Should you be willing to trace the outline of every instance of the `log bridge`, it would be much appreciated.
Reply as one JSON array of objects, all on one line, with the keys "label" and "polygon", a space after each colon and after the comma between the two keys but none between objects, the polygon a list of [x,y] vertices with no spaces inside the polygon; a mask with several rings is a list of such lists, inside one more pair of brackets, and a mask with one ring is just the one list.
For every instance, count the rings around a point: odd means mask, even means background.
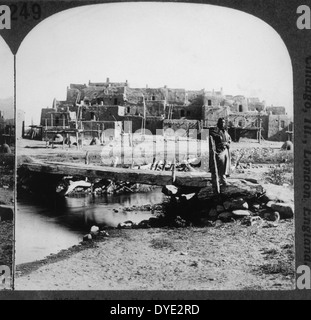
[{"label": "log bridge", "polygon": [[115,181],[124,181],[134,183],[153,185],[161,186],[174,185],[178,187],[202,188],[206,187],[211,180],[211,174],[206,172],[198,171],[192,172],[162,171],[143,170],[109,167],[81,164],[57,162],[42,162],[37,161],[23,164],[20,167],[32,173],[60,176],[79,176],[91,178],[100,178]]}]

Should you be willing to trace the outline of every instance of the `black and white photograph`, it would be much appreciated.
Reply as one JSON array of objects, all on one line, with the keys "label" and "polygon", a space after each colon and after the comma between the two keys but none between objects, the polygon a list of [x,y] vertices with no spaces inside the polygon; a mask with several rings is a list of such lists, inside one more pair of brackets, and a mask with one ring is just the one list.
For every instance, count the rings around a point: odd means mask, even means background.
[{"label": "black and white photograph", "polygon": [[13,248],[14,244],[13,239],[14,227],[13,223],[14,213],[14,181],[15,159],[14,155],[15,151],[15,132],[14,109],[14,59],[13,55],[5,41],[0,36],[0,68],[1,72],[0,79],[0,289],[11,289],[11,274],[13,259]]},{"label": "black and white photograph", "polygon": [[295,290],[294,164],[293,70],[290,55],[282,38],[269,24],[251,14],[226,7],[206,4],[159,2],[126,2],[83,6],[63,11],[49,17],[32,29],[22,42],[16,56],[16,132],[17,174],[16,253],[15,290]]}]

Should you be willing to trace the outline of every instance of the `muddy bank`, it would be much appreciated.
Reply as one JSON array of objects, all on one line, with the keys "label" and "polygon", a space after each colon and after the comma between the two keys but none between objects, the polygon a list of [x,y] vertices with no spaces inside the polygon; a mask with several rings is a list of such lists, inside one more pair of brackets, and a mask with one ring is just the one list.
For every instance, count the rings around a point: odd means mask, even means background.
[{"label": "muddy bank", "polygon": [[44,261],[25,265],[17,266],[17,276],[15,284],[17,290],[122,290],[256,290],[290,290],[294,288],[294,264],[293,221],[282,221],[278,229],[265,229],[254,227],[250,228],[236,223],[224,224],[216,228],[164,228],[131,230],[123,229],[110,231],[110,236],[71,249],[49,258]]}]

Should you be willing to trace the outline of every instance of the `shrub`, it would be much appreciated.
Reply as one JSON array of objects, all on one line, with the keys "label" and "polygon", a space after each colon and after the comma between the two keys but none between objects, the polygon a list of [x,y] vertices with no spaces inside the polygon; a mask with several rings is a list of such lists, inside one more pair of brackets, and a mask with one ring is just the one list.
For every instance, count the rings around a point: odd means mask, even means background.
[{"label": "shrub", "polygon": [[264,177],[267,182],[278,185],[282,185],[286,183],[290,185],[294,185],[293,172],[293,164],[286,164],[279,166],[271,168],[270,168],[268,172],[264,173]]}]

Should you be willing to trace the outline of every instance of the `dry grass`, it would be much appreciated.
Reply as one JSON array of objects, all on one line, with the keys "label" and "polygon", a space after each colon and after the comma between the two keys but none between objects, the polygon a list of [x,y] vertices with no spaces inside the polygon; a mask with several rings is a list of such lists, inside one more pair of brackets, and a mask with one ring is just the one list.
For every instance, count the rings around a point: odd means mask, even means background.
[{"label": "dry grass", "polygon": [[264,173],[264,178],[266,182],[278,185],[288,184],[290,185],[294,185],[294,168],[293,163],[289,163],[291,164],[285,164],[281,165],[278,167],[274,167],[269,169],[268,172]]},{"label": "dry grass", "polygon": [[271,148],[245,148],[232,151],[232,160],[234,164],[243,154],[243,156],[240,161],[241,163],[264,164],[279,164],[283,163],[292,164],[294,163],[294,156],[293,152],[287,151]]}]

